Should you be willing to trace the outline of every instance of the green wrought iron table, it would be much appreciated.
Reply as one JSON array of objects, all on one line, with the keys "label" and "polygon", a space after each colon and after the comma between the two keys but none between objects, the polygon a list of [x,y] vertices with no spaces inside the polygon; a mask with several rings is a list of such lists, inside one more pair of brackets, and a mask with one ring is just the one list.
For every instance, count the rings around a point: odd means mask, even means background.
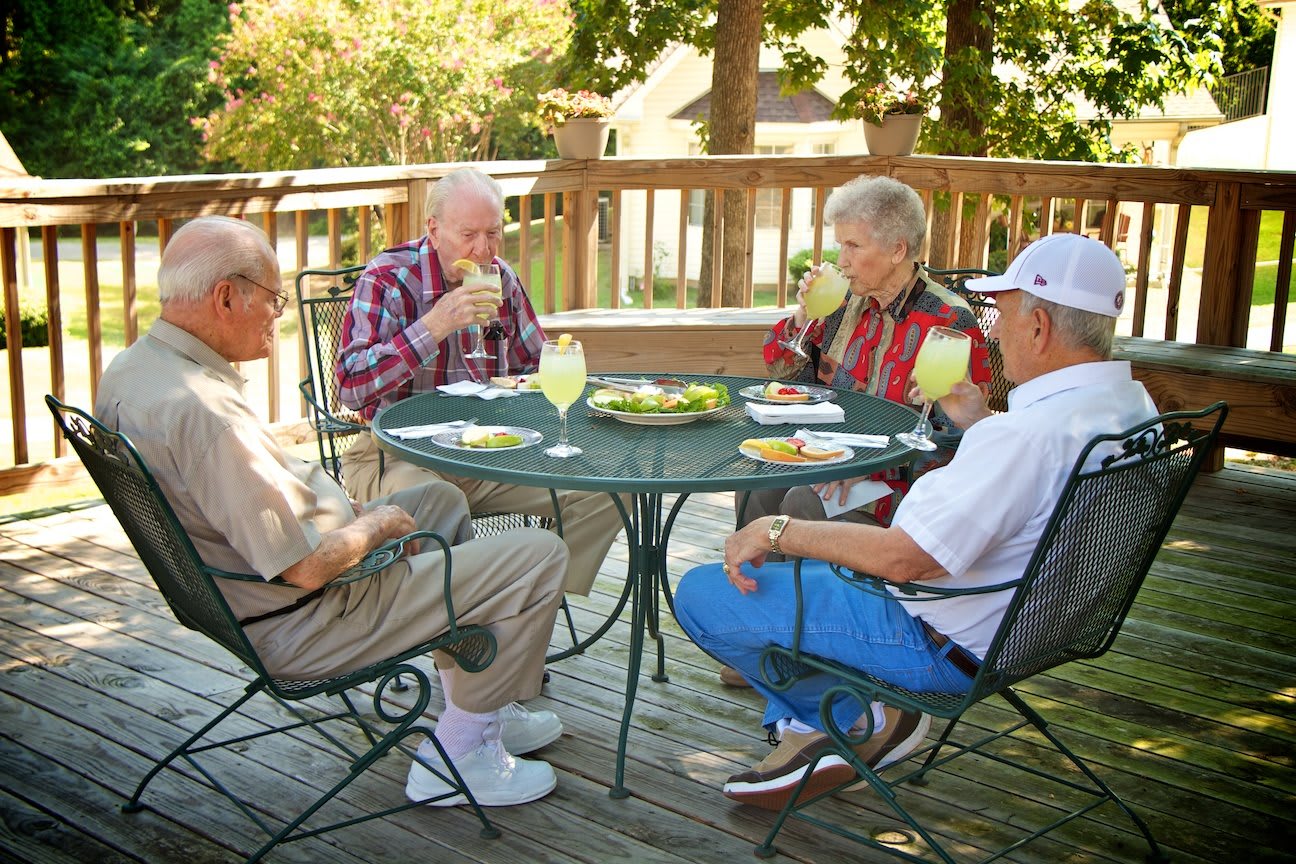
[{"label": "green wrought iron table", "polygon": [[[790,487],[863,475],[912,461],[915,452],[894,442],[881,449],[855,448],[852,460],[833,464],[774,464],[749,459],[737,447],[746,438],[792,434],[794,426],[760,426],[747,416],[739,389],[764,380],[726,376],[687,376],[690,381],[724,383],[734,402],[721,411],[684,425],[634,425],[588,408],[583,399],[569,410],[569,440],[584,451],[581,456],[564,459],[545,456],[543,450],[558,439],[558,412],[538,393],[485,401],[471,397],[449,397],[437,393],[419,394],[386,408],[376,416],[371,427],[379,447],[405,461],[461,476],[544,488],[601,491],[613,496],[625,524],[630,558],[625,589],[608,619],[582,644],[549,659],[575,654],[607,631],[630,601],[631,627],[625,705],[620,729],[613,798],[625,797],[624,774],[625,754],[646,633],[657,643],[656,681],[666,681],[663,640],[658,629],[661,596],[673,605],[667,574],[667,542],[676,516],[691,493]],[[483,425],[519,426],[541,432],[545,442],[535,446],[502,450],[467,450],[442,447],[428,438],[400,440],[385,433],[390,429],[473,418]],[[909,407],[856,392],[838,390],[835,399],[845,412],[846,423],[825,425],[825,429],[889,435],[913,428],[918,413]],[[663,519],[663,495],[678,496]],[[632,495],[632,507],[627,510],[617,493]]]}]

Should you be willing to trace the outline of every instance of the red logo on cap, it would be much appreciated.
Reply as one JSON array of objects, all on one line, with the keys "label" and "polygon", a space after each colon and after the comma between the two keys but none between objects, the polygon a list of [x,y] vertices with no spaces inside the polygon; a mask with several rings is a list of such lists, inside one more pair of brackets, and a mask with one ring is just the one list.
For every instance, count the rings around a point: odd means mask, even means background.
[{"label": "red logo on cap", "polygon": [[1041,286],[1047,286],[1047,282],[1041,275],[1037,274],[1034,278],[1034,284]]},{"label": "red logo on cap", "polygon": [[1118,291],[1115,296],[1114,301],[1115,308],[1119,311],[1123,308],[1124,300],[1124,291]]}]

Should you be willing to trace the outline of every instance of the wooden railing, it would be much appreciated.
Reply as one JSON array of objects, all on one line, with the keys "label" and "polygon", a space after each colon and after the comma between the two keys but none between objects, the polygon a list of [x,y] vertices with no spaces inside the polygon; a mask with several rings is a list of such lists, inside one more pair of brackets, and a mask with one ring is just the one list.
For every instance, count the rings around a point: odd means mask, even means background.
[{"label": "wooden railing", "polygon": [[[632,278],[645,288],[635,306],[653,307],[653,281],[673,283],[672,308],[686,308],[690,290],[701,293],[704,307],[720,305],[721,271],[700,276],[688,269],[702,230],[690,208],[692,190],[743,197],[748,217],[745,256],[736,265],[743,271],[742,306],[787,304],[795,289],[782,263],[803,243],[817,260],[826,242],[825,229],[791,207],[795,196],[819,213],[830,189],[862,174],[889,174],[919,190],[927,204],[934,236],[926,259],[938,266],[1004,266],[1028,240],[1059,229],[1087,232],[1121,251],[1133,272],[1128,334],[1221,345],[1246,346],[1283,350],[1296,220],[1296,174],[914,156],[910,157],[717,157],[480,163],[505,186],[514,220],[509,258],[523,275],[541,312],[598,307],[617,309]],[[140,272],[141,250],[161,249],[179,221],[203,214],[229,214],[257,220],[279,246],[292,242],[294,267],[337,265],[352,241],[350,260],[366,260],[379,242],[394,243],[424,233],[423,201],[429,184],[455,165],[426,165],[251,174],[99,180],[8,180],[0,188],[0,274],[3,278],[11,446],[0,449],[0,494],[18,489],[46,468],[31,464],[65,454],[49,423],[37,406],[43,392],[89,404],[111,347],[103,343],[108,301],[100,285],[120,274],[122,342],[129,345],[141,332],[140,304],[156,294],[152,278]],[[245,364],[256,402],[271,422],[297,420],[302,412],[293,391],[302,366],[292,310],[280,324],[290,336],[267,364]],[[19,295],[22,282],[42,287],[51,337],[47,353],[23,355],[19,348]],[[1280,222],[1274,300],[1263,317],[1253,314],[1251,292],[1262,235]],[[84,355],[65,338],[65,309],[85,297]],[[59,230],[79,232],[81,265],[59,268]],[[100,260],[106,233],[116,228],[121,264]],[[311,221],[323,221],[324,252],[311,251]],[[28,235],[44,259],[40,268],[24,267]],[[25,373],[24,362],[48,361],[48,376]],[[600,209],[611,241],[599,247]],[[759,201],[768,227],[753,227]],[[140,231],[156,232],[157,240],[140,240]],[[768,219],[770,202],[777,206],[777,222]],[[1200,255],[1200,276],[1188,262]],[[717,227],[725,210],[716,204]]]}]

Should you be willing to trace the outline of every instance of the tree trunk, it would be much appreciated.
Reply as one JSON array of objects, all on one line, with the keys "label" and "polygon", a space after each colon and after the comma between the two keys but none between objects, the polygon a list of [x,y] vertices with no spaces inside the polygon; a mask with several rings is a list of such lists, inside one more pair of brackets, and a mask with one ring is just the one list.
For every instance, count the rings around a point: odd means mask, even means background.
[{"label": "tree trunk", "polygon": [[[753,153],[759,53],[762,40],[763,0],[718,0],[709,123],[708,152],[713,155]],[[746,200],[744,195],[732,192],[724,196],[723,264],[721,306],[743,305],[746,271]],[[697,306],[711,307],[712,272],[715,261],[714,214],[714,195],[707,194],[701,255],[701,267]]]},{"label": "tree trunk", "polygon": [[[994,0],[951,0],[948,9],[939,121],[943,128],[959,133],[952,139],[959,143],[945,149],[942,155],[987,156],[989,147],[984,134],[987,127],[982,95],[990,90],[984,82],[993,81]],[[972,257],[975,231],[963,230],[954,260],[945,260],[949,235],[953,228],[952,214],[946,209],[936,208],[933,214],[928,261],[935,266],[945,268],[958,266]]]}]

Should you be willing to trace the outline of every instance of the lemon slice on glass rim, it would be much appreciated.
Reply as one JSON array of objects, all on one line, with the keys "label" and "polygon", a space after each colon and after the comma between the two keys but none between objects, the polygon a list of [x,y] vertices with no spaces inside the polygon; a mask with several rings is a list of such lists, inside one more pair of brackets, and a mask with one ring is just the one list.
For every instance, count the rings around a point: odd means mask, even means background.
[{"label": "lemon slice on glass rim", "polygon": [[454,267],[461,270],[465,274],[471,274],[475,275],[479,273],[479,267],[477,263],[468,259],[461,258],[453,262]]},{"label": "lemon slice on glass rim", "polygon": [[558,350],[559,354],[564,354],[573,339],[572,335],[569,333],[562,333],[558,338]]}]

